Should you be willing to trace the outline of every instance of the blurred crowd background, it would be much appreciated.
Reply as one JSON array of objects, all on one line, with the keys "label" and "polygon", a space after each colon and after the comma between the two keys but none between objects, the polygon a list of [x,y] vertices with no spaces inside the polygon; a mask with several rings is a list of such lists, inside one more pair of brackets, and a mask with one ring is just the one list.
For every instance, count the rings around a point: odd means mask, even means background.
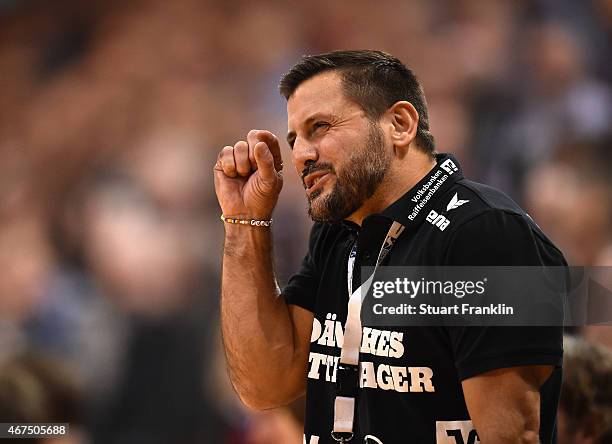
[{"label": "blurred crowd background", "polygon": [[[240,407],[227,380],[218,324],[219,275],[223,229],[213,189],[212,168],[219,149],[244,138],[250,128],[270,129],[283,140],[286,129],[285,103],[276,89],[279,78],[301,55],[337,49],[378,48],[396,55],[415,71],[425,88],[438,151],[455,153],[471,178],[502,188],[523,205],[574,265],[612,265],[612,0],[416,0],[354,1],[76,0],[0,0],[0,420],[70,421],[74,429],[70,443],[119,444],[300,444],[302,405],[255,415]],[[603,326],[574,331],[562,407],[561,443],[609,442],[612,425],[612,333]],[[295,174],[288,168],[274,227],[277,263],[281,283],[285,282],[304,255],[309,224],[303,192]],[[288,146],[284,146],[285,165],[290,165]]]}]

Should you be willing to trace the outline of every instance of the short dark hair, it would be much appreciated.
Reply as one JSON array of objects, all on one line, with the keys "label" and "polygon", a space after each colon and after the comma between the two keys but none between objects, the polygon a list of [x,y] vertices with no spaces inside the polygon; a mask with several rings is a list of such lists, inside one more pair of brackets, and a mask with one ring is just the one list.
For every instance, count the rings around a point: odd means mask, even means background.
[{"label": "short dark hair", "polygon": [[371,119],[376,120],[391,106],[398,101],[407,100],[414,106],[419,116],[416,138],[419,146],[427,152],[433,154],[435,147],[434,137],[429,130],[429,123],[426,100],[423,89],[413,72],[398,59],[384,52],[375,50],[347,50],[304,56],[281,79],[279,86],[280,92],[288,101],[300,84],[318,74],[328,71],[337,71],[342,75],[343,86],[348,98],[359,104]]}]

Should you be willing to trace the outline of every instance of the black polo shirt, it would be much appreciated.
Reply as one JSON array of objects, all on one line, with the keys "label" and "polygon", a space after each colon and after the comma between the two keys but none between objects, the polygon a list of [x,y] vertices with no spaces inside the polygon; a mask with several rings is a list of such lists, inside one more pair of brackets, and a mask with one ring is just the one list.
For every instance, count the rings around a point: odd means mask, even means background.
[{"label": "black polo shirt", "polygon": [[[366,218],[361,227],[351,223],[315,224],[311,233],[308,252],[298,273],[292,277],[283,292],[286,301],[313,312],[314,317],[308,368],[305,432],[305,444],[335,443],[331,437],[336,374],[348,304],[347,260],[353,245],[357,243],[353,288],[358,288],[360,267],[375,264],[378,251],[392,222],[397,221],[407,227],[384,260],[383,265],[495,266],[500,265],[566,265],[563,255],[519,206],[499,190],[464,179],[457,160],[449,155],[437,155],[437,166],[413,188],[384,211]],[[455,444],[479,442],[470,420],[461,385],[462,380],[494,369],[524,365],[553,365],[556,369],[541,389],[540,439],[542,443],[555,442],[555,419],[561,379],[562,343],[562,327],[412,327],[374,328],[365,325],[360,356],[360,387],[356,411],[354,443],[385,444],[416,443]]]}]

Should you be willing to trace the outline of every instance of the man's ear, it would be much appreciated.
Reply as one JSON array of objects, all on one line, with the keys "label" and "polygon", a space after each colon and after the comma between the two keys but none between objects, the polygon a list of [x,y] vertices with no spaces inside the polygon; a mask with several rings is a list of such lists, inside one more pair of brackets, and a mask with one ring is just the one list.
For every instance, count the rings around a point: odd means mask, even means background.
[{"label": "man's ear", "polygon": [[387,111],[391,126],[391,136],[392,142],[397,152],[407,152],[409,145],[415,140],[416,136],[419,119],[418,113],[413,105],[407,101],[398,101],[390,107]]}]

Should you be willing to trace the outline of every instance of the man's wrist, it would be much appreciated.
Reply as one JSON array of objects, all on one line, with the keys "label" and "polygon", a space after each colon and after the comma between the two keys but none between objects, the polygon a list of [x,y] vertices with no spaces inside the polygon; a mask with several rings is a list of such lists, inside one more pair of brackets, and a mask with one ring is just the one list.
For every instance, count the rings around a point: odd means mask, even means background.
[{"label": "man's wrist", "polygon": [[254,227],[236,224],[225,224],[224,255],[243,258],[254,257],[262,258],[262,254],[270,254],[272,240],[270,227]]},{"label": "man's wrist", "polygon": [[238,217],[228,216],[221,214],[220,218],[225,224],[230,225],[239,225],[255,227],[270,227],[273,222],[271,218],[260,218]]}]

